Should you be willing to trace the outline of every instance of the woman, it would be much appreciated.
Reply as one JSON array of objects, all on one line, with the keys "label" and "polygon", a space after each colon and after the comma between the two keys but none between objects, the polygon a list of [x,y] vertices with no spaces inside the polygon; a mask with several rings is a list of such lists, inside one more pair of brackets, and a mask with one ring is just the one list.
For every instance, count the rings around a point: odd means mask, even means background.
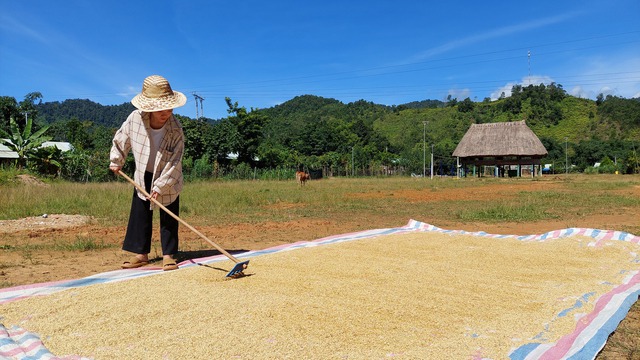
[{"label": "woman", "polygon": [[[110,154],[110,170],[116,173],[123,167],[128,153],[132,151],[135,161],[135,172],[133,178],[135,182],[146,189],[147,193],[175,214],[179,215],[179,194],[183,187],[182,160],[184,148],[184,137],[181,124],[173,115],[173,109],[182,106],[186,103],[186,95],[173,90],[166,79],[157,75],[151,75],[144,80],[141,93],[135,96],[130,102],[138,109],[133,111],[115,134]],[[134,188],[128,225],[122,249],[135,254],[122,264],[122,268],[137,268],[148,264],[151,247],[153,209],[157,206]],[[175,258],[178,248],[178,221],[160,208],[160,237],[163,256],[163,270],[173,270],[178,268]]]}]

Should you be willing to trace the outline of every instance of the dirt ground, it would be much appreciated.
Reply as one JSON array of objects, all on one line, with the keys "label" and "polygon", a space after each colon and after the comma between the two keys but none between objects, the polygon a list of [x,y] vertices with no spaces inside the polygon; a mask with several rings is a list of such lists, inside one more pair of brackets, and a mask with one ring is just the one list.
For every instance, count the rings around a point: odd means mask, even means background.
[{"label": "dirt ground", "polygon": [[[0,220],[0,250],[10,250],[15,247],[14,251],[2,251],[2,260],[0,268],[0,288],[39,283],[76,279],[121,268],[120,264],[129,256],[119,249],[125,231],[124,227],[102,225],[89,217],[79,215],[47,214],[41,216],[15,220]],[[316,219],[297,219],[291,222],[238,224],[224,227],[198,227],[198,230],[231,253],[263,249],[291,242],[313,240],[328,236],[363,230],[362,223],[385,223],[379,219],[372,219],[370,215],[365,222],[361,219],[343,219],[339,221],[323,221]],[[547,221],[536,223],[512,223],[484,224],[464,223],[449,220],[433,225],[446,229],[458,229],[470,231],[483,231],[496,234],[516,234],[520,235],[537,234],[568,227],[565,221]],[[624,214],[584,216],[573,222],[572,227],[619,229],[625,226],[637,226],[640,209],[635,209]],[[211,246],[185,227],[180,226],[180,253],[177,261],[215,255],[219,254]],[[638,301],[619,329],[624,326],[624,334],[640,334],[640,306]],[[155,233],[150,266],[160,267],[161,263],[159,245]],[[505,188],[495,187],[484,187],[482,196],[502,196]],[[598,359],[614,359],[618,356],[608,357],[606,353],[610,342],[615,341],[615,333]],[[19,247],[24,244],[26,238],[29,248]],[[496,194],[488,194],[491,188]],[[454,196],[460,197],[459,189]],[[393,225],[403,226],[406,222]]]}]

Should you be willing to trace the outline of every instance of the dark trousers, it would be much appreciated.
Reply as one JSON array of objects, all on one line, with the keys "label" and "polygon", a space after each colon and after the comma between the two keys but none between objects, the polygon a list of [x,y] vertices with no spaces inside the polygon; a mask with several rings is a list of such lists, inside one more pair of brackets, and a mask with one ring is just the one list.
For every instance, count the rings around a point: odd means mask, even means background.
[{"label": "dark trousers", "polygon": [[[153,212],[150,208],[150,200],[143,200],[138,197],[137,192],[134,187],[133,197],[128,225],[122,248],[123,250],[138,254],[148,254],[151,250],[151,245],[153,222]],[[178,251],[178,228],[179,222],[160,208],[160,236],[162,251],[163,255],[175,255]],[[179,196],[175,201],[165,207],[179,217]],[[145,172],[145,190],[151,194],[151,183],[153,174],[149,172]]]}]

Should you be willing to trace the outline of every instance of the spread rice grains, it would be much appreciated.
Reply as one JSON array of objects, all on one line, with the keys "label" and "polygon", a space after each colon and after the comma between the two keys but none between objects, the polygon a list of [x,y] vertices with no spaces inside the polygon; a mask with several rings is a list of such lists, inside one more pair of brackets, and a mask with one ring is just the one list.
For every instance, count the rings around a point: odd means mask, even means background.
[{"label": "spread rice grains", "polygon": [[124,281],[77,288],[0,305],[1,322],[6,326],[18,325],[40,335],[46,347],[55,355],[72,354],[99,359],[342,359],[506,359],[513,350],[533,341],[553,342],[574,329],[582,316],[592,311],[596,300],[622,281],[628,272],[640,270],[637,244],[612,240],[593,247],[593,238],[579,236],[533,241],[430,232],[388,235],[266,254],[253,259],[245,277],[226,281],[220,268],[231,269],[231,262],[189,267],[176,271]]}]

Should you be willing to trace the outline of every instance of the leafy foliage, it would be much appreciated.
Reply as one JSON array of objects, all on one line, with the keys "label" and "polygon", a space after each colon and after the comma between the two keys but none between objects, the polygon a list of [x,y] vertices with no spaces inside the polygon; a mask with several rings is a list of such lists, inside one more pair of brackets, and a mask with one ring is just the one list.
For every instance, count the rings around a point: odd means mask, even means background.
[{"label": "leafy foliage", "polygon": [[[525,120],[549,151],[543,163],[550,163],[558,170],[568,167],[574,171],[583,171],[608,158],[621,173],[639,173],[637,149],[640,136],[640,100],[599,96],[596,101],[568,96],[560,84],[513,86],[511,96],[492,101],[475,102],[468,98],[460,100],[449,96],[446,101],[426,100],[393,106],[381,105],[362,100],[346,104],[334,99],[310,95],[299,96],[271,108],[250,110],[226,97],[229,116],[218,120],[195,120],[176,114],[183,125],[185,136],[185,174],[192,178],[223,177],[235,178],[242,177],[259,178],[273,169],[307,169],[329,176],[342,175],[422,174],[433,151],[434,171],[438,174],[450,174],[456,166],[451,154],[471,124]],[[20,114],[19,110],[29,108],[39,113],[38,120],[51,125],[50,133],[56,140],[72,142],[76,150],[62,157],[62,176],[84,181],[101,181],[113,179],[105,170],[108,165],[108,153],[114,132],[133,109],[131,105],[103,106],[87,100],[67,100],[63,102],[35,104],[39,93],[33,93],[19,104],[12,98],[0,97],[1,114]]]},{"label": "leafy foliage", "polygon": [[48,147],[41,147],[37,149],[29,155],[30,163],[31,167],[38,173],[44,175],[53,176],[57,175],[62,166],[61,163],[63,155],[61,150],[53,145]]},{"label": "leafy foliage", "polygon": [[31,118],[27,118],[24,129],[21,131],[13,116],[10,120],[10,134],[3,130],[0,130],[0,136],[4,137],[0,139],[0,143],[5,145],[10,149],[18,154],[18,168],[23,168],[26,164],[27,156],[32,154],[45,142],[50,140],[51,138],[42,135],[48,130],[48,125],[32,133],[32,122]]}]

